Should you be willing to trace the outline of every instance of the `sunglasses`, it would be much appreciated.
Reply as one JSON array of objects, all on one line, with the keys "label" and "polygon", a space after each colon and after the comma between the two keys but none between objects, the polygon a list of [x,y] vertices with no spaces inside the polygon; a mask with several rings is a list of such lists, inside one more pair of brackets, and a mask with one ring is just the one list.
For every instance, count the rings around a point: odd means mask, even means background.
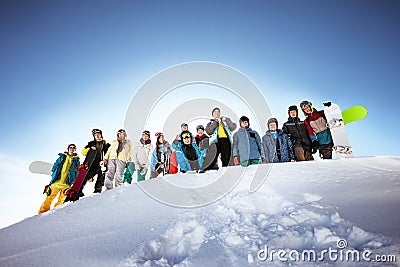
[{"label": "sunglasses", "polygon": [[70,146],[69,149],[76,149],[76,147]]},{"label": "sunglasses", "polygon": [[156,137],[163,136],[163,133],[159,132],[158,131],[155,135]]}]

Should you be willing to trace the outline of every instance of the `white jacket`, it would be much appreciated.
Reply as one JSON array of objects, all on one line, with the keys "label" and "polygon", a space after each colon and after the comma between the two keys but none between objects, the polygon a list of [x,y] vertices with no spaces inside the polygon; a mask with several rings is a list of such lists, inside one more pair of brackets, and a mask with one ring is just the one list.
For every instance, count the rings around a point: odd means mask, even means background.
[{"label": "white jacket", "polygon": [[149,168],[150,162],[149,158],[153,149],[153,145],[151,143],[149,144],[143,144],[139,141],[133,149],[133,156],[132,161],[134,162],[136,169],[138,169],[144,167]]},{"label": "white jacket", "polygon": [[119,144],[118,140],[114,140],[111,145],[111,146],[108,150],[104,158],[105,159],[107,160],[112,159],[118,159],[124,162],[131,161],[132,157],[132,144],[130,140],[126,140],[122,150],[121,152],[117,154],[117,151]]}]

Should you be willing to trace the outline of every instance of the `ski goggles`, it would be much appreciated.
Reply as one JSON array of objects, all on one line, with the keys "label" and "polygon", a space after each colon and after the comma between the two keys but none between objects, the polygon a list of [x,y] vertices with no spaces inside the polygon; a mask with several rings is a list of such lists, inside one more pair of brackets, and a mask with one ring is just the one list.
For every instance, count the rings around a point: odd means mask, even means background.
[{"label": "ski goggles", "polygon": [[121,129],[117,132],[120,133],[125,133],[127,132],[123,129]]},{"label": "ski goggles", "polygon": [[146,130],[142,132],[142,135],[146,135],[150,136],[150,131]]},{"label": "ski goggles", "polygon": [[191,138],[191,134],[189,133],[185,133],[182,135],[182,139]]},{"label": "ski goggles", "polygon": [[300,105],[300,106],[303,110],[305,107],[310,105],[311,107],[311,102],[305,101],[306,102],[302,102]]}]

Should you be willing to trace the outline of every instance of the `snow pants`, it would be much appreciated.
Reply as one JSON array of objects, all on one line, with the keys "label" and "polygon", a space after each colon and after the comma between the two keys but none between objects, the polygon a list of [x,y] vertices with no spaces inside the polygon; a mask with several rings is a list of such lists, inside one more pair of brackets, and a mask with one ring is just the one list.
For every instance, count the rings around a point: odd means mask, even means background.
[{"label": "snow pants", "polygon": [[332,143],[330,144],[324,144],[320,145],[319,150],[320,158],[323,159],[332,159],[333,144]]},{"label": "snow pants", "polygon": [[304,148],[301,144],[297,144],[294,146],[294,150],[295,156],[296,161],[303,161],[314,160],[314,159],[311,152],[305,149]]},{"label": "snow pants", "polygon": [[212,162],[210,166],[215,166],[217,163],[219,155],[221,154],[221,157],[222,167],[227,167],[229,164],[231,160],[232,148],[232,146],[229,138],[219,138],[217,144],[216,142],[217,151],[213,162]]},{"label": "snow pants", "polygon": [[109,159],[108,162],[107,167],[108,169],[105,175],[105,181],[104,183],[107,190],[114,188],[113,184],[115,178],[115,187],[117,187],[121,186],[123,178],[122,177],[126,166],[125,162],[118,159]]},{"label": "snow pants", "polygon": [[38,214],[40,214],[50,210],[52,202],[56,198],[58,194],[60,194],[57,202],[54,206],[55,207],[59,205],[63,204],[66,197],[67,196],[62,193],[63,189],[57,188],[53,188],[51,189],[51,193],[48,197],[47,195],[46,198],[40,208],[38,212]]},{"label": "snow pants", "polygon": [[147,169],[146,172],[143,174],[142,175],[143,168],[139,168],[141,169],[137,170],[137,180],[138,182],[146,180],[145,179],[146,175],[148,171]]}]

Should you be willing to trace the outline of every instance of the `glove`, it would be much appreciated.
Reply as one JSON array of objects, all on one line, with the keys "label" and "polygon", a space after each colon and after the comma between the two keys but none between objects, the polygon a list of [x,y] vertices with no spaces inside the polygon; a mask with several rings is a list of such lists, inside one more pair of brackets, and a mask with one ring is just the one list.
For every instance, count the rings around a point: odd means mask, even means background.
[{"label": "glove", "polygon": [[44,189],[43,194],[45,194],[46,192],[47,196],[49,196],[51,195],[51,186],[50,185],[46,185]]},{"label": "glove", "polygon": [[143,175],[145,175],[147,172],[148,168],[146,166],[142,167],[142,169],[140,170],[140,174]]},{"label": "glove", "polygon": [[103,160],[105,161],[100,162],[100,168],[102,172],[104,172],[108,169],[106,167],[107,163],[107,160]]},{"label": "glove", "polygon": [[317,140],[313,140],[311,145],[312,147],[313,148],[314,148],[318,149],[320,145],[318,141]]},{"label": "glove", "polygon": [[239,161],[238,157],[234,157],[234,165],[239,165]]}]

